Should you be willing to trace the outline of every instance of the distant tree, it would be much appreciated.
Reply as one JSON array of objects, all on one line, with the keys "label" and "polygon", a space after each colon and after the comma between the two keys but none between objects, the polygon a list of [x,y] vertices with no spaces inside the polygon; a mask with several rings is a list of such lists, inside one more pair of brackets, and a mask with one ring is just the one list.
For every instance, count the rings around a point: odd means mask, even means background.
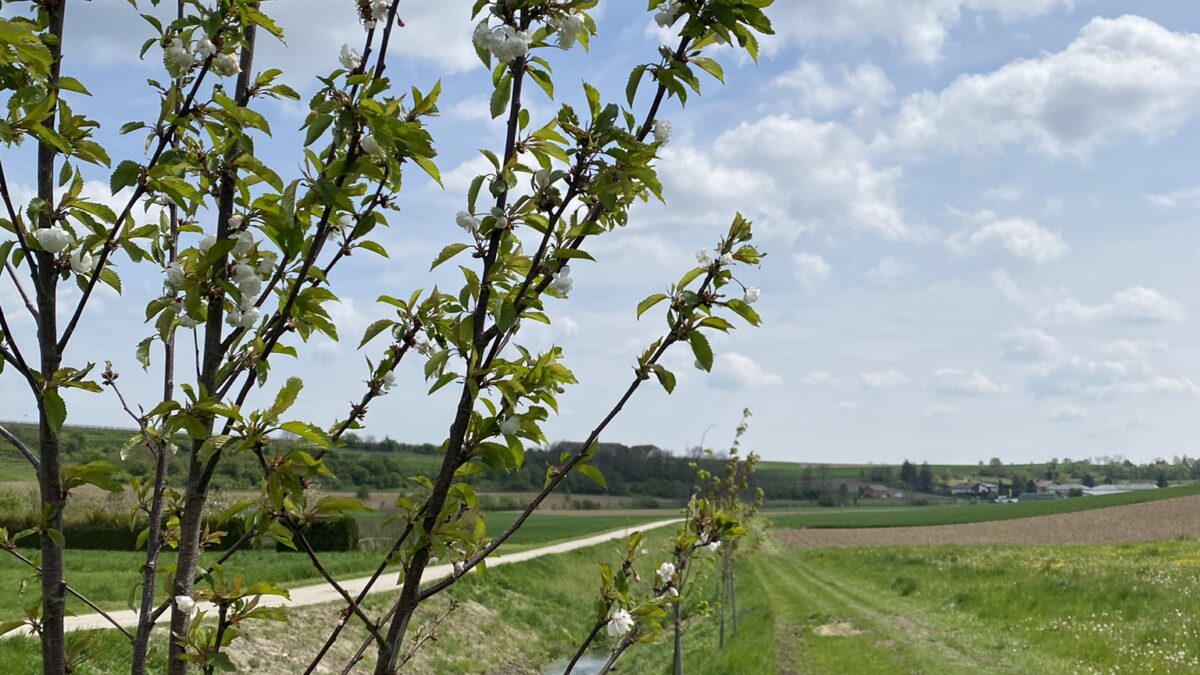
[{"label": "distant tree", "polygon": [[922,464],[917,479],[916,490],[922,492],[928,492],[932,491],[934,483],[934,477],[932,469],[927,462]]},{"label": "distant tree", "polygon": [[838,486],[838,501],[839,505],[844,506],[849,502],[849,490],[847,484],[843,483]]},{"label": "distant tree", "polygon": [[1169,482],[1165,473],[1160,473],[1157,478],[1157,486],[1160,488],[1164,488],[1169,486]]},{"label": "distant tree", "polygon": [[1086,487],[1094,487],[1096,484],[1095,478],[1089,473],[1085,473],[1081,479],[1081,483]]},{"label": "distant tree", "polygon": [[906,486],[911,487],[909,488],[915,487],[917,480],[917,469],[912,463],[905,459],[901,467],[900,476],[900,481]]},{"label": "distant tree", "polygon": [[1027,481],[1025,487],[1025,493],[1037,493],[1037,487],[1035,482],[1032,478]]},{"label": "distant tree", "polygon": [[802,497],[811,499],[815,497],[815,493],[813,485],[813,469],[811,465],[807,465],[801,470],[800,481],[800,489]]}]

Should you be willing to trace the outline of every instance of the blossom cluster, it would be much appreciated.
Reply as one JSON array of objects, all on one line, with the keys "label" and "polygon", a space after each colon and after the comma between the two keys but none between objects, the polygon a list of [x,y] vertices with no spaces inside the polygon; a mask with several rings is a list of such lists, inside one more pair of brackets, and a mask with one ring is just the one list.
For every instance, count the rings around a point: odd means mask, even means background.
[{"label": "blossom cluster", "polygon": [[580,33],[583,29],[585,25],[585,18],[583,14],[579,13],[571,13],[561,17],[555,17],[549,20],[549,25],[557,30],[557,38],[558,46],[564,50],[569,50],[576,42]]},{"label": "blossom cluster", "polygon": [[369,7],[369,18],[365,18],[364,25],[367,30],[371,30],[375,29],[377,22],[386,19],[389,11],[389,4],[388,0],[371,0]]},{"label": "blossom cluster", "polygon": [[[745,286],[743,300],[747,304],[752,304],[758,301],[760,295],[760,291],[757,287],[751,286]],[[711,268],[714,264],[714,260],[711,254],[706,250],[702,250],[696,253],[697,262],[704,268]],[[715,264],[721,267],[727,268],[733,265],[734,259],[730,253],[719,253]]]},{"label": "blossom cluster", "polygon": [[472,41],[475,47],[481,51],[489,52],[501,62],[508,64],[523,56],[527,53],[531,38],[528,33],[506,24],[490,28],[485,20],[477,26],[474,32]]},{"label": "blossom cluster", "polygon": [[[248,329],[256,325],[261,315],[256,303],[263,286],[263,280],[273,272],[278,255],[272,251],[256,252],[257,246],[254,237],[248,228],[242,215],[234,214],[227,221],[233,246],[230,252],[232,259],[229,278],[238,291],[233,309],[225,316],[226,323],[233,327]],[[179,262],[173,262],[165,268],[166,286],[173,291],[181,290],[187,279],[187,272]],[[194,329],[199,318],[189,314],[182,299],[177,297],[174,301],[174,309],[181,326]],[[198,249],[201,254],[207,253],[218,241],[216,236],[208,235],[199,242]]]},{"label": "blossom cluster", "polygon": [[683,11],[681,4],[678,0],[672,0],[664,5],[662,9],[656,13],[654,19],[657,25],[664,28],[671,26],[676,21]]},{"label": "blossom cluster", "polygon": [[[76,242],[73,235],[60,224],[56,223],[50,227],[37,229],[32,234],[40,249],[53,254],[60,254]],[[80,247],[68,255],[68,259],[71,269],[78,274],[89,275],[94,272],[97,262],[93,255]]]},{"label": "blossom cluster", "polygon": [[239,60],[236,54],[222,52],[210,38],[204,37],[193,45],[185,42],[176,36],[164,50],[164,65],[173,78],[182,77],[198,63],[212,57],[212,70],[218,75],[224,77],[232,76],[241,72]]}]

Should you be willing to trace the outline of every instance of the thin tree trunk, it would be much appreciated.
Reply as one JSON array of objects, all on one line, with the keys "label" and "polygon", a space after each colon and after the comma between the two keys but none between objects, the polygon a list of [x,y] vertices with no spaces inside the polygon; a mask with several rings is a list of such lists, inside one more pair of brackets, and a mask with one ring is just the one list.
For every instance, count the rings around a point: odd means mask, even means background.
[{"label": "thin tree trunk", "polygon": [[683,668],[681,642],[682,630],[680,614],[680,602],[674,606],[674,644],[673,667],[674,675],[683,675]]},{"label": "thin tree trunk", "polygon": [[[204,440],[194,440],[190,455],[183,516],[180,523],[180,541],[172,594],[190,596],[201,550],[199,541],[210,482],[220,456],[219,450],[206,462],[199,461],[199,452]],[[224,356],[221,349],[224,298],[218,295],[209,300],[201,369],[200,384],[203,391],[214,392],[219,366]],[[239,105],[245,105],[248,97],[247,93],[252,80],[253,55],[256,31],[254,24],[245,27],[245,43],[240,56],[240,73],[237,80],[235,97]],[[229,236],[228,221],[233,209],[234,181],[232,175],[223,181],[218,195],[217,222],[217,240],[223,240]],[[170,642],[168,670],[169,675],[184,675],[187,671],[187,662],[180,659],[183,651],[181,644],[173,638]],[[191,614],[172,606],[171,635],[185,634]],[[230,163],[242,153],[240,143],[235,143],[224,158]],[[220,270],[226,265],[227,257],[223,256],[213,264],[213,270]],[[210,418],[204,422],[208,436],[213,433],[214,420]]]},{"label": "thin tree trunk", "polygon": [[[66,673],[64,623],[66,588],[63,578],[63,551],[44,530],[40,537],[42,602],[41,633],[43,675],[61,675]],[[40,371],[47,381],[60,368],[61,359],[57,345],[57,324],[56,309],[57,271],[55,265],[55,255],[39,250],[37,300],[39,316],[37,331],[40,351]],[[61,532],[65,497],[61,490],[60,473],[60,444],[57,432],[50,424],[45,401],[44,397],[38,402],[40,468],[38,475],[41,504],[50,510],[45,527]],[[56,96],[61,68],[61,47],[65,10],[65,0],[45,2],[51,34],[58,38],[47,45],[51,52],[52,60],[48,88],[51,96]],[[41,141],[37,154],[37,195],[49,206],[54,205],[55,163],[56,149]],[[41,123],[48,128],[54,129],[57,104]],[[53,223],[44,211],[39,218],[39,227],[50,227]]]}]

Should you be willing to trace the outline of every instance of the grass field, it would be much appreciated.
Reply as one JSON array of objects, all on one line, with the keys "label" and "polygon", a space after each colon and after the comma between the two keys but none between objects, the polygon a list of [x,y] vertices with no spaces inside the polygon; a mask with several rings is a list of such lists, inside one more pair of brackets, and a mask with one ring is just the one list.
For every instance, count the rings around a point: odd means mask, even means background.
[{"label": "grass field", "polygon": [[986,522],[1074,512],[1200,494],[1200,482],[1184,486],[1103,496],[1071,498],[1011,504],[980,503],[931,506],[861,507],[810,509],[799,512],[767,515],[776,528],[860,528],[918,526]]},{"label": "grass field", "polygon": [[[66,579],[72,587],[104,608],[124,608],[139,577],[138,570],[145,553],[129,551],[81,551],[68,549],[65,553]],[[534,515],[510,540],[513,546],[500,549],[511,551],[566,540],[659,519],[654,517],[589,515],[572,516],[556,515]],[[321,581],[305,555],[292,553],[278,553],[272,550],[241,551],[227,565],[227,571],[244,570],[249,581],[271,579],[289,587]],[[6,554],[0,554],[0,621],[19,618],[23,602],[20,590],[23,584],[33,584],[35,593],[37,581],[28,567]],[[371,551],[329,552],[321,554],[321,560],[335,577],[344,578],[371,573],[383,554]],[[499,513],[488,515],[488,533],[495,536],[512,522],[516,514]],[[69,597],[68,608],[80,614],[90,611],[81,603]],[[205,557],[205,563],[215,558],[214,553]]]}]

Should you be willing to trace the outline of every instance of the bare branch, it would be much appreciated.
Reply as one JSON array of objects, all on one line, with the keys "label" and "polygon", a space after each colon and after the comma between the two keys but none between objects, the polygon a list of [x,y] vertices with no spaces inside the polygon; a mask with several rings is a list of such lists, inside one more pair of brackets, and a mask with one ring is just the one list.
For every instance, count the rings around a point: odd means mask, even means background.
[{"label": "bare branch", "polygon": [[19,452],[27,459],[36,471],[40,469],[40,462],[37,458],[24,443],[8,430],[0,424],[0,436],[7,440],[16,447]]},{"label": "bare branch", "polygon": [[[66,592],[80,600],[95,612],[100,615],[110,623],[127,638],[132,640],[133,636],[116,620],[109,614],[83,595],[64,582],[61,582]],[[32,568],[40,576],[42,571],[40,567],[10,546],[5,545],[1,547],[11,555]]]}]

